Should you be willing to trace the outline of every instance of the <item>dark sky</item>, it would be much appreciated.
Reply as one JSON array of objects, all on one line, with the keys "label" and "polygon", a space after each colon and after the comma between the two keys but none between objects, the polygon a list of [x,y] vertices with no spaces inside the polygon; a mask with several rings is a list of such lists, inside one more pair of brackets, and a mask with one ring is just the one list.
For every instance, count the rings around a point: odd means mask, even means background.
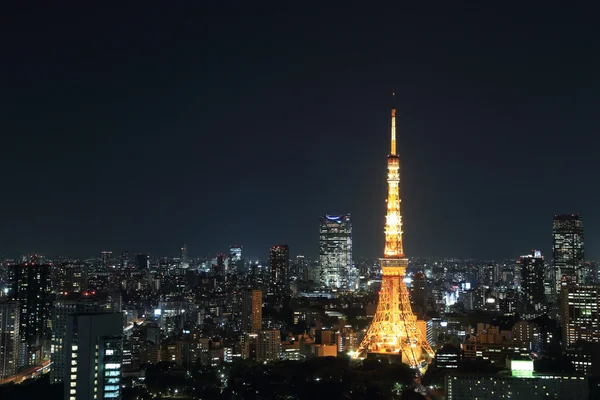
[{"label": "dark sky", "polygon": [[585,216],[587,258],[599,258],[600,222],[599,207],[600,49],[596,10],[551,2],[520,2],[494,9],[489,1],[463,8],[456,2],[394,2],[405,6],[373,8],[369,2],[345,3],[343,8],[297,2],[286,4],[220,1],[164,2],[165,6],[94,7],[78,1],[55,1],[55,6],[3,11],[0,17],[1,50],[0,79],[3,191],[0,202],[0,253],[14,255],[28,252],[93,256],[104,249],[176,256],[181,243],[187,243],[191,257],[225,251],[230,244],[243,244],[246,256],[266,257],[269,245],[288,243],[293,255],[303,253],[314,256],[318,253],[318,215],[350,211],[354,220],[354,256],[379,256],[382,252],[390,93],[397,92],[399,150],[403,166],[402,183],[407,256],[514,257],[535,248],[550,251],[552,214],[580,212]]}]

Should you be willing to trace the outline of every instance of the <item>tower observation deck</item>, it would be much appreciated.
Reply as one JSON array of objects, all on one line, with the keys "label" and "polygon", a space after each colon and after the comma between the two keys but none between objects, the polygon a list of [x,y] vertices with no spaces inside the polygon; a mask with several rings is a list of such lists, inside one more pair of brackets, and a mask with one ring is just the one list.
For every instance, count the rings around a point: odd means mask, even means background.
[{"label": "tower observation deck", "polygon": [[388,181],[387,212],[385,226],[385,240],[384,257],[380,259],[380,263],[382,271],[382,285],[375,315],[356,353],[354,358],[364,358],[369,354],[402,357],[402,362],[422,372],[426,369],[434,354],[426,339],[426,326],[425,321],[418,321],[412,311],[408,290],[404,281],[408,261],[404,253],[402,238],[402,218],[400,210],[400,162],[396,149],[396,130],[395,119],[396,109],[391,109],[391,149],[388,159]]}]

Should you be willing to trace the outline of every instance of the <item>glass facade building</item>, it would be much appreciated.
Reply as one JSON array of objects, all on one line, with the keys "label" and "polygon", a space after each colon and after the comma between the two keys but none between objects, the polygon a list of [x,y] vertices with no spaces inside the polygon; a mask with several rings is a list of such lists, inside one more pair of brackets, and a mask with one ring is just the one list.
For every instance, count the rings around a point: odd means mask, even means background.
[{"label": "glass facade building", "polygon": [[341,215],[327,215],[320,217],[319,253],[320,255],[320,280],[322,285],[334,289],[355,289],[356,282],[352,272],[353,271],[352,254],[352,226],[350,213]]},{"label": "glass facade building", "polygon": [[554,282],[556,293],[560,293],[560,286],[567,285],[578,283],[585,283],[582,275],[584,259],[584,232],[582,215],[577,214],[572,214],[568,215],[555,215],[553,222],[553,266],[555,282]]}]

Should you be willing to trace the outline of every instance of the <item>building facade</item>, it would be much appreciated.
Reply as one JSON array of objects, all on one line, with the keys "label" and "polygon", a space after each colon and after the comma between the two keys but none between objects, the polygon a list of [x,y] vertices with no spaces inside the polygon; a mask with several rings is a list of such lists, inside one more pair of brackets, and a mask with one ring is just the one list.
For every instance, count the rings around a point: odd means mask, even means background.
[{"label": "building facade", "polygon": [[269,260],[271,277],[270,284],[279,288],[280,288],[288,282],[289,266],[290,254],[288,245],[277,245],[272,247],[271,246]]},{"label": "building facade", "polygon": [[20,327],[19,320],[19,303],[14,301],[2,301],[0,304],[0,380],[15,374],[18,370],[19,354],[19,331]]},{"label": "building facade", "polygon": [[262,290],[247,290],[242,293],[242,302],[241,300],[242,308],[242,330],[246,333],[256,334],[262,330]]},{"label": "building facade", "polygon": [[578,283],[585,283],[583,274],[584,254],[584,234],[583,219],[581,215],[577,214],[572,214],[568,215],[555,215],[553,222],[553,269],[554,285],[556,293],[560,293],[560,286],[567,285]]},{"label": "building facade", "polygon": [[319,251],[320,259],[320,280],[323,285],[330,288],[343,290],[350,289],[355,289],[356,281],[355,283],[352,274],[353,267],[352,256],[352,223],[350,214],[345,214],[341,215],[327,215],[320,217]]},{"label": "building facade", "polygon": [[68,317],[65,342],[66,360],[64,367],[64,376],[69,378],[64,380],[65,399],[72,400],[107,399],[121,399],[122,357],[123,326],[121,313],[76,313]]},{"label": "building facade", "polygon": [[86,313],[105,312],[110,310],[109,294],[92,291],[85,291],[83,292],[75,292],[58,295],[54,303],[52,315],[51,360],[53,364],[50,374],[50,381],[53,383],[64,381],[65,361],[67,357],[65,343],[67,332],[67,322],[70,315],[81,313]]},{"label": "building facade", "polygon": [[51,306],[51,266],[46,264],[27,263],[22,265],[11,266],[11,289],[10,296],[13,301],[18,301],[20,309],[19,324],[20,343],[19,356],[19,367],[40,364],[43,358],[46,342],[50,337],[49,325]]},{"label": "building facade", "polygon": [[519,311],[524,319],[533,319],[542,315],[546,312],[546,298],[544,292],[544,281],[545,273],[544,260],[540,251],[533,251],[532,255],[522,255],[516,263],[520,266],[521,282],[519,300]]},{"label": "building facade", "polygon": [[592,285],[576,285],[574,286],[563,286],[561,295],[562,305],[561,313],[563,325],[563,346],[568,347],[575,344],[579,340],[595,343],[600,342],[600,327],[599,322],[600,300],[600,286]]},{"label": "building facade", "polygon": [[277,361],[281,360],[281,335],[279,330],[274,329],[260,331],[258,334],[256,344],[256,361],[263,363],[277,362]]}]

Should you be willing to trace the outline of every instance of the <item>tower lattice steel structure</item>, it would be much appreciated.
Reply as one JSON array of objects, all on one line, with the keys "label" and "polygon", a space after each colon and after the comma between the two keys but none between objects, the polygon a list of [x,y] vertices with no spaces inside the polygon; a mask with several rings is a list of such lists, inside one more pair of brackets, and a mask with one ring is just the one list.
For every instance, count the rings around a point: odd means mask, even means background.
[{"label": "tower lattice steel structure", "polygon": [[400,166],[399,157],[396,152],[396,140],[395,109],[391,110],[391,151],[388,157],[388,187],[387,210],[385,229],[385,243],[384,258],[380,259],[380,263],[382,270],[382,285],[379,295],[379,300],[375,316],[356,354],[355,358],[365,358],[368,353],[394,356],[401,356],[403,362],[423,372],[435,354],[426,339],[425,328],[425,321],[418,321],[412,311],[407,288],[404,281],[408,260],[404,255],[402,239],[402,219],[400,209]]}]

